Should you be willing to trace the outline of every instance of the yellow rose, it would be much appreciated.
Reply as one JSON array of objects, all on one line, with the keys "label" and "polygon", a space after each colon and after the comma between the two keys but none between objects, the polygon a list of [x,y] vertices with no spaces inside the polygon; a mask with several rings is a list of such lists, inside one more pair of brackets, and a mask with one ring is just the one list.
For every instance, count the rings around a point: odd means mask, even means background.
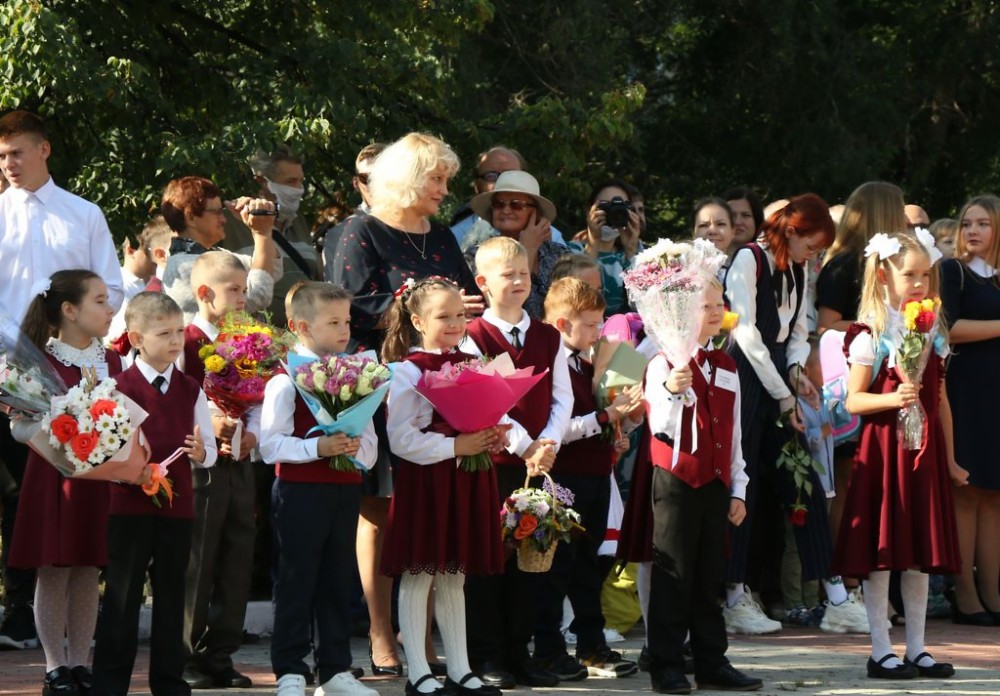
[{"label": "yellow rose", "polygon": [[926,298],[921,303],[921,310],[931,312],[935,311],[935,301],[930,298]]},{"label": "yellow rose", "polygon": [[212,355],[205,359],[205,368],[210,372],[217,373],[224,369],[226,364],[224,359],[217,355]]},{"label": "yellow rose", "polygon": [[721,331],[731,331],[735,329],[739,322],[740,314],[730,311],[726,311],[724,314],[721,327]]},{"label": "yellow rose", "polygon": [[911,331],[916,329],[916,321],[917,317],[922,310],[922,302],[912,301],[906,304],[904,308],[904,317],[905,327]]}]

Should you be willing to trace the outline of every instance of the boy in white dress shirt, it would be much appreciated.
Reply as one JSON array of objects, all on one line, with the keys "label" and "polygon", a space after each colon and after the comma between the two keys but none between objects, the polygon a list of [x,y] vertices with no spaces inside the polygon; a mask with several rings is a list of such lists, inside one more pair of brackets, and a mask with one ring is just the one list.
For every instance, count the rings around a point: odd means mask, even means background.
[{"label": "boy in white dress shirt", "polygon": [[[277,696],[303,696],[310,669],[305,660],[313,650],[318,672],[316,695],[342,694],[377,696],[377,692],[361,684],[351,673],[351,624],[349,603],[355,557],[355,538],[361,498],[361,472],[343,472],[330,467],[330,458],[343,453],[351,456],[370,470],[377,456],[377,439],[371,422],[359,439],[340,434],[306,435],[318,423],[288,374],[278,374],[267,383],[262,413],[260,450],[265,463],[277,465],[272,497],[273,526],[278,540],[278,573],[274,588],[274,624],[271,647],[272,668],[277,679]],[[292,350],[303,357],[319,357],[344,353],[350,338],[351,296],[340,287],[309,280],[289,290],[289,323],[300,341]]]}]

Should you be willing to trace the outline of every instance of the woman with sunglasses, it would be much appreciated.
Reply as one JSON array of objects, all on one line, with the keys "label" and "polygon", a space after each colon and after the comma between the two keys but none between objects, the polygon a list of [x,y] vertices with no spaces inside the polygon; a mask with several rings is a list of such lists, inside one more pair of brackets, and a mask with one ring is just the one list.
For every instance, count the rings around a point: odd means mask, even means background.
[{"label": "woman with sunglasses", "polygon": [[537,319],[542,319],[544,299],[551,281],[551,272],[558,258],[567,252],[567,248],[552,241],[551,223],[557,213],[553,203],[539,194],[539,183],[530,173],[512,170],[500,173],[493,190],[476,195],[470,202],[470,208],[484,221],[474,226],[463,242],[463,251],[470,267],[475,272],[475,256],[480,244],[491,237],[506,236],[518,241],[527,249],[531,273],[531,291],[524,307],[530,316]]}]

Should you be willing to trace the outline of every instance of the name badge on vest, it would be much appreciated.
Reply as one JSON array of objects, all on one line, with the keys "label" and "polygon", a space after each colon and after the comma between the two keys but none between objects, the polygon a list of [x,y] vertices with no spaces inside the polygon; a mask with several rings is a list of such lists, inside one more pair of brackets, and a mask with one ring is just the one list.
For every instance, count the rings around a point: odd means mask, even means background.
[{"label": "name badge on vest", "polygon": [[728,391],[735,392],[739,384],[739,380],[736,372],[723,369],[717,369],[715,377],[715,386],[719,387]]},{"label": "name badge on vest", "polygon": [[100,362],[95,365],[91,366],[94,370],[96,374],[98,381],[103,381],[109,377],[109,368],[107,362]]}]

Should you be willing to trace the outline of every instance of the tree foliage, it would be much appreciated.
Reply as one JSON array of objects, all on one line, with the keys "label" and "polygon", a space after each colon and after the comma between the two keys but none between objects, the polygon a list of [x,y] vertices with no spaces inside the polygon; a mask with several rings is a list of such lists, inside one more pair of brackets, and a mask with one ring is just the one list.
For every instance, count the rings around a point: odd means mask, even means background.
[{"label": "tree foliage", "polygon": [[582,226],[584,198],[592,183],[611,174],[635,180],[658,218],[657,232],[676,232],[693,199],[745,182],[774,197],[810,190],[840,201],[860,182],[878,177],[896,181],[936,216],[950,212],[969,194],[995,187],[1000,179],[1000,142],[991,118],[1000,106],[996,44],[1000,12],[990,0],[813,0],[807,4],[791,0],[578,0],[570,4],[556,0],[385,0],[375,3],[293,0],[278,3],[247,0],[9,0],[0,5],[0,111],[28,107],[48,118],[54,149],[51,166],[59,182],[101,205],[118,237],[137,228],[157,205],[164,183],[177,175],[199,174],[213,178],[229,196],[250,191],[247,157],[256,149],[285,140],[306,156],[314,207],[323,207],[334,192],[347,190],[356,150],[372,140],[391,140],[413,129],[439,133],[455,147],[466,166],[455,185],[455,203],[468,196],[474,154],[494,143],[518,148],[561,211],[557,224],[566,231]]}]

